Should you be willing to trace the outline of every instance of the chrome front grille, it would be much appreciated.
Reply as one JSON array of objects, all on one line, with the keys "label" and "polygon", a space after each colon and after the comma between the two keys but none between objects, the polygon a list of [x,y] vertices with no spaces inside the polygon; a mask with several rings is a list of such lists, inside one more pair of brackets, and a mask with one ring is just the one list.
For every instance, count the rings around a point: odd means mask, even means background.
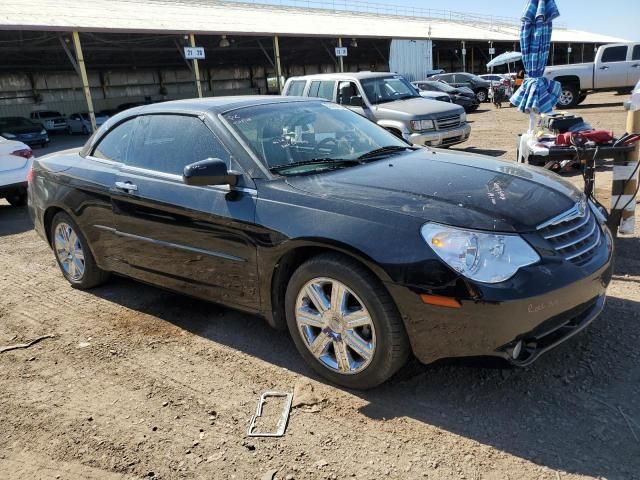
[{"label": "chrome front grille", "polygon": [[460,115],[454,115],[452,116],[446,116],[438,118],[436,120],[437,129],[440,130],[448,129],[458,127],[460,124]]},{"label": "chrome front grille", "polygon": [[538,230],[541,234],[563,258],[579,265],[585,264],[595,255],[596,247],[600,245],[602,232],[594,215],[585,202],[579,202],[572,209],[557,217],[539,226]]}]

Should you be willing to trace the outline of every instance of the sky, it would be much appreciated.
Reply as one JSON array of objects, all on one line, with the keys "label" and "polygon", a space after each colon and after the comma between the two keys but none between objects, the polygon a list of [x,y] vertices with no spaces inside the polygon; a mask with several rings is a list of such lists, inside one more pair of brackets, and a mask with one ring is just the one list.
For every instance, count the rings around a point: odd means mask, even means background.
[{"label": "sky", "polygon": [[[640,0],[555,0],[561,15],[557,21],[563,24],[568,28],[610,35],[633,41],[640,40]],[[444,2],[440,0],[414,0],[410,2],[403,0],[374,0],[379,3],[390,4],[407,7],[442,9],[473,13],[520,18],[526,0],[457,0],[453,2]]]}]

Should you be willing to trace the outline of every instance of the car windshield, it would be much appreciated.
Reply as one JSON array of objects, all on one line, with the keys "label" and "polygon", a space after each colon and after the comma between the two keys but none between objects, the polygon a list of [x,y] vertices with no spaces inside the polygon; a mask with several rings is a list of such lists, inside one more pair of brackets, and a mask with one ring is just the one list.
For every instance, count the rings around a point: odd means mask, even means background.
[{"label": "car windshield", "polygon": [[35,123],[25,118],[21,117],[5,117],[0,119],[0,128],[15,127],[31,127],[36,125]]},{"label": "car windshield", "polygon": [[410,98],[421,97],[415,89],[406,79],[398,75],[393,76],[368,78],[361,80],[361,84],[368,99],[371,104],[378,104],[398,100],[402,100]]},{"label": "car windshield", "polygon": [[41,111],[43,112],[39,112],[39,117],[42,118],[52,118],[59,117],[63,116],[58,112],[54,111]]},{"label": "car windshield", "polygon": [[313,173],[356,165],[364,161],[363,157],[371,160],[411,148],[407,143],[365,118],[339,105],[328,102],[309,102],[276,103],[242,108],[225,113],[224,117],[270,171],[284,175],[297,175]]}]

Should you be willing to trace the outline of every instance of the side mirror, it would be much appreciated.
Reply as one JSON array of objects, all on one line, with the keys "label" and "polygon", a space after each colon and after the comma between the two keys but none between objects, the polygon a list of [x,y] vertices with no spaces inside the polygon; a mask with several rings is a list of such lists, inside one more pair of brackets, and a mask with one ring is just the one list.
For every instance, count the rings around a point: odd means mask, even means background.
[{"label": "side mirror", "polygon": [[362,107],[363,105],[363,100],[361,96],[351,96],[349,100],[349,105],[351,106],[355,106]]},{"label": "side mirror", "polygon": [[236,172],[227,170],[226,163],[220,159],[214,158],[210,158],[185,166],[183,173],[183,180],[185,184],[197,186],[218,185],[236,185],[240,174]]}]

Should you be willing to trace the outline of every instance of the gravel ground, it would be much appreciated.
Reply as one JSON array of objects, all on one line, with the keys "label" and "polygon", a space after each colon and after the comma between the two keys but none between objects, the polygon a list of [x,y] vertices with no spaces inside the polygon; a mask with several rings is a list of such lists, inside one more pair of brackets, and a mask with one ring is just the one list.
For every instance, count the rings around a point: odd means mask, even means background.
[{"label": "gravel ground", "polygon": [[[56,269],[52,253],[31,229],[26,210],[14,208],[0,200],[0,347],[52,334],[29,348],[0,353],[0,478],[119,479],[123,478],[292,479],[530,479],[640,479],[640,266],[638,237],[618,239],[616,268],[605,313],[584,332],[524,369],[511,369],[496,360],[484,359],[445,361],[426,366],[411,362],[390,383],[367,393],[347,391],[324,383],[302,364],[289,337],[271,329],[261,319],[119,278],[87,293],[70,288]],[[516,134],[527,128],[527,118],[510,107],[497,110],[490,105],[469,116],[474,125],[470,141],[459,148],[513,159]],[[293,409],[285,436],[277,439],[247,439],[246,430],[260,392],[273,389],[294,392],[299,405]],[[625,118],[620,97],[609,94],[592,95],[580,111],[594,126],[623,131]],[[612,175],[605,167],[598,174],[599,191],[604,197]]]}]

